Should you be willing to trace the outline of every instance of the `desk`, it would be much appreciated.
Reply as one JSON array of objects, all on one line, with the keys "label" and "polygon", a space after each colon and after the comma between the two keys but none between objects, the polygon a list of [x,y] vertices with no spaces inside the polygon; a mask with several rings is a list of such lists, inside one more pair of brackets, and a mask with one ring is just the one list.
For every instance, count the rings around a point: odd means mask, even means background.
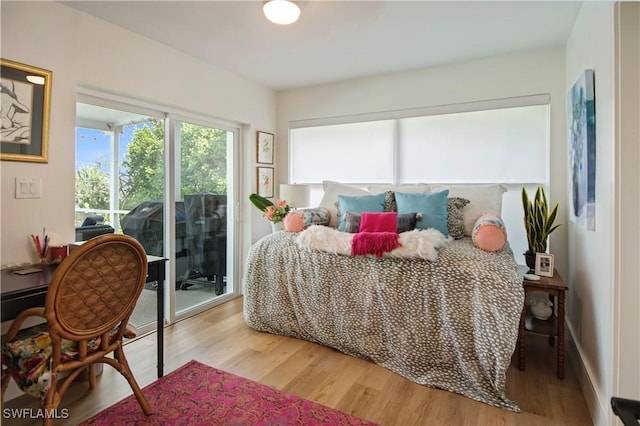
[{"label": "desk", "polygon": [[[2,322],[15,319],[20,312],[27,308],[44,306],[46,293],[57,266],[47,265],[32,265],[42,269],[42,272],[25,275],[18,275],[8,270],[2,270],[0,276],[1,292],[0,305]],[[163,351],[164,301],[165,263],[168,259],[147,255],[148,269],[147,282],[157,281],[158,285],[157,292],[157,372],[159,378],[163,376]]]}]

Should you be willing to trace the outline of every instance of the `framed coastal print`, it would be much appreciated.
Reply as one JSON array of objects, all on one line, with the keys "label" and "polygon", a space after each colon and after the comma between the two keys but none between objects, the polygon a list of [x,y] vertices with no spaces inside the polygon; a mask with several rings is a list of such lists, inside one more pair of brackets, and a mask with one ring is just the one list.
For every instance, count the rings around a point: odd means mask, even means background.
[{"label": "framed coastal print", "polygon": [[2,105],[0,112],[2,123],[0,138],[0,159],[4,160],[47,163],[48,159],[48,146],[52,72],[47,70],[0,58],[0,94]]},{"label": "framed coastal print", "polygon": [[258,131],[257,134],[257,163],[266,164],[273,164],[274,160],[274,134]]},{"label": "framed coastal print", "polygon": [[535,272],[536,275],[547,277],[553,277],[554,265],[554,255],[545,253],[536,253]]},{"label": "framed coastal print", "polygon": [[274,195],[274,187],[273,183],[274,173],[274,167],[257,167],[257,193],[261,196],[267,198],[272,198]]}]

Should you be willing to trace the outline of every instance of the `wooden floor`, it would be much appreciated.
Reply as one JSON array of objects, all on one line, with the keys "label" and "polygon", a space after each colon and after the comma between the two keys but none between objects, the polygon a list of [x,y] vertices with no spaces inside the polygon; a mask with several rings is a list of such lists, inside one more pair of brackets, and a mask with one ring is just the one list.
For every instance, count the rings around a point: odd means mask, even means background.
[{"label": "wooden floor", "polygon": [[[555,378],[554,348],[549,347],[545,338],[529,335],[527,350],[527,371],[518,371],[514,360],[507,374],[507,395],[519,403],[522,412],[515,413],[490,406],[453,393],[418,385],[370,362],[342,354],[332,349],[296,339],[257,332],[245,325],[242,314],[242,297],[165,328],[165,375],[192,359],[338,409],[383,425],[592,425],[585,401],[578,387],[570,358],[566,363],[565,380]],[[106,365],[94,391],[88,391],[84,383],[76,383],[67,392],[60,407],[69,409],[70,419],[56,421],[56,425],[73,425],[120,400],[131,393],[126,380]],[[126,344],[125,352],[140,386],[144,387],[156,379],[155,333]],[[22,396],[4,404],[4,408],[38,408],[37,400]],[[41,424],[37,422],[4,418],[1,424],[10,425]]]}]

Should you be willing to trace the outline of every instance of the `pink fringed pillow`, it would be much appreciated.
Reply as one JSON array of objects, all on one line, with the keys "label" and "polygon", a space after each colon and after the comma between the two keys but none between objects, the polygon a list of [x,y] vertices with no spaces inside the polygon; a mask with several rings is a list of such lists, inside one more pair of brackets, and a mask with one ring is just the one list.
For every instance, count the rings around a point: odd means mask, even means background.
[{"label": "pink fringed pillow", "polygon": [[301,232],[304,228],[304,220],[302,216],[296,212],[289,212],[283,220],[283,226],[285,231],[290,232]]},{"label": "pink fringed pillow", "polygon": [[506,246],[507,238],[506,229],[501,217],[495,214],[486,214],[479,217],[476,221],[472,231],[472,240],[475,246],[480,249],[489,252],[496,252],[501,250]]},{"label": "pink fringed pillow", "polygon": [[361,232],[388,232],[397,233],[397,212],[391,212],[379,213],[377,212],[362,212],[359,230]]}]

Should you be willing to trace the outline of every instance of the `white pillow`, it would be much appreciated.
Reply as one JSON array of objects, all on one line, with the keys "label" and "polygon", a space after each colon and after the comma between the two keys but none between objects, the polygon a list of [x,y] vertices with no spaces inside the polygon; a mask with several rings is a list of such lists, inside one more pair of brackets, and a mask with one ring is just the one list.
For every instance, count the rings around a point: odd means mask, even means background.
[{"label": "white pillow", "polygon": [[318,207],[324,207],[330,212],[330,218],[329,227],[337,228],[339,222],[338,220],[336,204],[338,200],[338,195],[368,195],[369,191],[360,187],[345,184],[333,181],[322,181],[324,193]]},{"label": "white pillow", "polygon": [[479,217],[487,213],[492,213],[501,216],[502,200],[502,194],[508,190],[504,185],[497,184],[481,185],[460,185],[453,184],[449,185],[433,185],[431,190],[435,192],[440,191],[445,189],[449,189],[448,197],[459,197],[468,199],[471,202],[462,209],[466,235],[471,237],[473,229],[475,223]]},{"label": "white pillow", "polygon": [[375,194],[390,191],[396,192],[411,193],[425,193],[430,192],[431,185],[425,184],[416,184],[394,185],[389,185],[371,185],[367,187],[370,193]]}]

